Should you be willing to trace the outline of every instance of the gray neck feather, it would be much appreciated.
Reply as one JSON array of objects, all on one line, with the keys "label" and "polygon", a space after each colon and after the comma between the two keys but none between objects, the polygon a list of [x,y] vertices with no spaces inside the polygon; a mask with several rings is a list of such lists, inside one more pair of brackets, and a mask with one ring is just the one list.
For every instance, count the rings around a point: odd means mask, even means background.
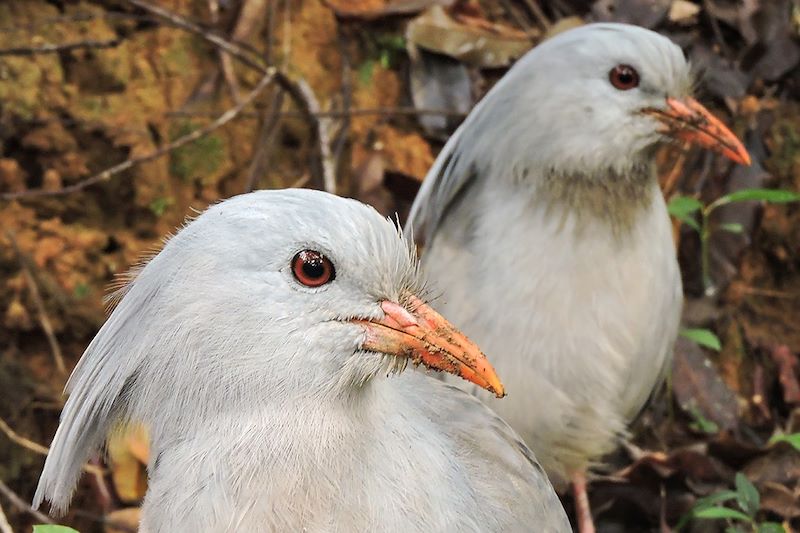
[{"label": "gray neck feather", "polygon": [[575,217],[575,232],[579,234],[589,225],[607,224],[615,238],[624,238],[631,232],[640,214],[650,207],[652,200],[652,185],[655,179],[655,169],[653,164],[648,161],[634,164],[628,172],[620,172],[610,169],[590,175],[586,174],[548,172],[538,178],[535,184],[534,200],[547,211],[548,216],[561,217],[565,222],[567,217]]}]

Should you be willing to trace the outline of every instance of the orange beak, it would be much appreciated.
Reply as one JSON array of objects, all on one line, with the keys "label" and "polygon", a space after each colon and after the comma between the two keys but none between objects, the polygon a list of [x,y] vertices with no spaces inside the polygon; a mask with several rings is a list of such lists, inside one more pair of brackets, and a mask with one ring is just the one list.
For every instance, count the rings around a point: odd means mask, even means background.
[{"label": "orange beak", "polygon": [[663,124],[665,128],[660,132],[674,138],[690,142],[719,153],[739,164],[750,165],[751,159],[746,149],[737,137],[718,119],[696,100],[690,97],[680,100],[669,97],[666,101],[667,109],[646,108],[643,112],[654,117]]},{"label": "orange beak", "polygon": [[361,347],[365,350],[412,359],[414,364],[422,364],[430,369],[452,373],[491,392],[500,398],[505,395],[504,388],[493,368],[478,347],[443,317],[415,296],[410,303],[411,311],[394,302],[385,301],[380,304],[385,316],[379,320],[353,320],[364,327],[367,336]]}]

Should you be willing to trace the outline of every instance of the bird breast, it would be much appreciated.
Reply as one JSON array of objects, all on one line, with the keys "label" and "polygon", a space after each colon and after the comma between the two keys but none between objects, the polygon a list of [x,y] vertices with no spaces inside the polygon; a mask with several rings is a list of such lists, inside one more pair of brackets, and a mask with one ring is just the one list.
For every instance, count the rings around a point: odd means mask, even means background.
[{"label": "bird breast", "polygon": [[573,212],[568,206],[548,208],[529,196],[500,186],[477,191],[452,209],[423,258],[423,266],[434,287],[443,293],[438,308],[483,349],[506,387],[508,398],[497,402],[482,396],[528,443],[551,476],[585,465],[587,460],[611,451],[615,435],[623,432],[629,418],[639,411],[662,374],[677,328],[681,305],[681,286],[668,215],[659,189],[653,180],[641,208],[625,215],[632,219],[627,230],[617,234],[607,220],[591,212]]}]

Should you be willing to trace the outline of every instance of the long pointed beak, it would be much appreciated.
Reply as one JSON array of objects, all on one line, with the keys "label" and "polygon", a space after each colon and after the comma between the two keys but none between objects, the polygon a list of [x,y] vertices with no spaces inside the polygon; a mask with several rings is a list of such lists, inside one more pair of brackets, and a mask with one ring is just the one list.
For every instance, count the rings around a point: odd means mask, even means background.
[{"label": "long pointed beak", "polygon": [[413,298],[408,309],[394,302],[385,301],[380,304],[385,316],[378,320],[353,320],[366,329],[366,338],[362,345],[362,349],[411,359],[415,364],[422,364],[430,369],[452,373],[493,393],[499,398],[505,395],[504,388],[492,366],[478,347],[437,312],[417,298]]},{"label": "long pointed beak", "polygon": [[750,165],[751,159],[747,151],[735,134],[696,100],[690,97],[681,100],[669,97],[666,100],[666,109],[646,108],[643,112],[652,116],[661,122],[666,128],[661,132],[677,139],[693,143],[721,154],[739,164]]}]

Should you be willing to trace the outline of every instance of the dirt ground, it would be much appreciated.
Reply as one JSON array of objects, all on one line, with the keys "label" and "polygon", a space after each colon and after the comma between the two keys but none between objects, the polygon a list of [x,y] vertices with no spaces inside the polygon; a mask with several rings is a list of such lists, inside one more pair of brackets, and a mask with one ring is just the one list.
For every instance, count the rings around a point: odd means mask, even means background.
[{"label": "dirt ground", "polygon": [[[698,97],[742,138],[753,158],[752,167],[739,167],[706,152],[667,146],[659,154],[659,169],[666,198],[693,197],[705,205],[730,192],[751,187],[800,191],[800,4],[791,0],[501,0],[214,0],[114,1],[27,0],[0,3],[0,431],[0,508],[16,532],[47,520],[27,509],[58,420],[66,378],[106,316],[104,297],[119,275],[153,251],[184,219],[218,200],[255,189],[301,186],[337,191],[404,218],[416,191],[447,136],[516,58],[549,35],[588,21],[613,20],[639,24],[666,34],[682,46],[701,74]],[[600,531],[800,531],[800,206],[795,202],[734,202],[709,214],[709,237],[702,240],[689,223],[674,222],[687,300],[684,322],[701,336],[679,341],[669,385],[637,423],[632,438],[597,476],[589,491]],[[112,442],[107,460],[93,460],[93,472],[84,476],[68,515],[58,521],[84,531],[132,531],[146,483],[147,442],[143,433]],[[697,500],[728,490],[737,492],[716,507],[742,512],[744,519],[723,511],[704,516]],[[267,66],[277,67],[278,74],[266,84]],[[702,251],[710,258],[704,273]]]}]

